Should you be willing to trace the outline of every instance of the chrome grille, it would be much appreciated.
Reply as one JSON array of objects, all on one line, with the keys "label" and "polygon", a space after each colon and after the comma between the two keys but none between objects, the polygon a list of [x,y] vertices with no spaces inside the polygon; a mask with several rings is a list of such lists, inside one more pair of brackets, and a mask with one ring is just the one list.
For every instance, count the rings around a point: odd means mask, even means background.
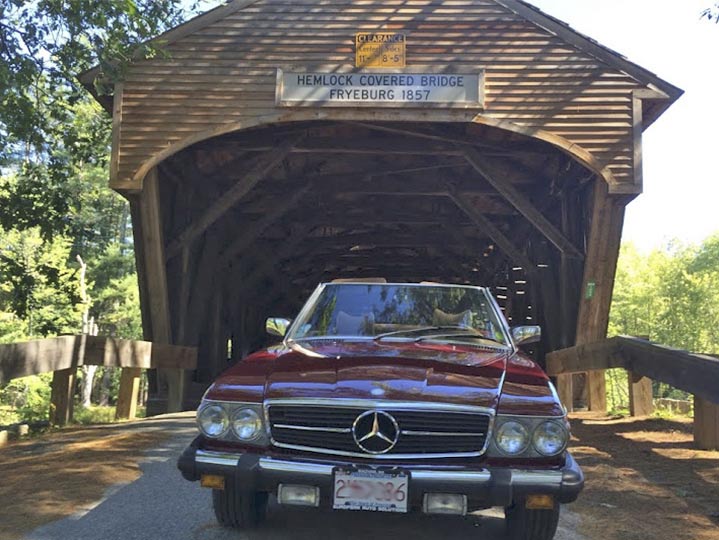
[{"label": "chrome grille", "polygon": [[[273,444],[278,447],[319,453],[383,459],[398,458],[464,457],[481,455],[485,450],[492,421],[491,411],[477,407],[469,407],[447,405],[443,408],[437,404],[356,401],[349,405],[342,405],[339,400],[329,400],[320,405],[308,401],[295,403],[289,400],[267,402],[266,408]],[[395,446],[384,454],[368,454],[358,447],[352,432],[352,426],[359,415],[372,410],[384,411],[394,417],[399,428],[399,435]]]}]

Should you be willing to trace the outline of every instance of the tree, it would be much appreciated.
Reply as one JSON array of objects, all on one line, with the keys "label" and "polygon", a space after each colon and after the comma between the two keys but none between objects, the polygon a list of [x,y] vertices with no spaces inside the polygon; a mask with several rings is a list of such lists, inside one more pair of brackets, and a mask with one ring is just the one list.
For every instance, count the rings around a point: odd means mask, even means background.
[{"label": "tree", "polygon": [[704,10],[701,15],[702,17],[719,24],[719,3],[715,3],[713,7],[710,7]]},{"label": "tree", "polygon": [[[85,93],[77,81],[78,75],[96,64],[100,66],[106,80],[112,81],[120,77],[125,65],[134,58],[158,53],[146,40],[185,20],[188,14],[180,0],[74,0],[40,0],[33,2],[21,0],[5,0],[0,7],[0,85],[3,89],[3,98],[0,102],[0,159],[11,158],[13,152],[37,153],[41,155],[48,151],[48,135],[54,134],[58,123],[68,120],[63,102],[73,103]],[[189,13],[197,10],[200,2],[194,2],[189,8]]]}]

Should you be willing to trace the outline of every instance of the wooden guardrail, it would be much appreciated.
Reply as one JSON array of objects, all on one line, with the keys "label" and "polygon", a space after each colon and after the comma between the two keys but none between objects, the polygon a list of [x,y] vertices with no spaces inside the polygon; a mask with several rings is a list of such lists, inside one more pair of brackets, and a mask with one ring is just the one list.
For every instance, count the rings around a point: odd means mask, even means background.
[{"label": "wooden guardrail", "polygon": [[63,425],[71,420],[76,371],[81,365],[93,365],[122,368],[116,412],[117,418],[135,418],[141,370],[158,368],[195,369],[197,361],[197,349],[190,347],[157,344],[150,342],[118,339],[98,336],[78,335],[52,338],[25,342],[0,345],[0,384],[16,378],[53,371],[50,417],[51,424]]},{"label": "wooden guardrail", "polygon": [[705,449],[719,449],[719,359],[712,356],[693,353],[656,344],[642,339],[625,336],[618,336],[600,342],[577,346],[553,352],[547,355],[547,372],[551,377],[556,375],[614,368],[623,368],[629,372],[629,385],[630,407],[634,415],[644,415],[652,412],[651,380],[657,380],[693,394],[695,399],[694,436],[697,447]]}]

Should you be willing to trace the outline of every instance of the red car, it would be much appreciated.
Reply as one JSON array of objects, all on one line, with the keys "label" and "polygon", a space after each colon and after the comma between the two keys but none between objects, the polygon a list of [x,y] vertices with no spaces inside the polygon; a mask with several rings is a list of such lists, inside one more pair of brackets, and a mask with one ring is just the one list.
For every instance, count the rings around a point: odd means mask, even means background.
[{"label": "red car", "polygon": [[504,507],[510,538],[551,540],[557,527],[560,504],[574,501],[584,486],[583,474],[567,450],[569,424],[554,387],[544,372],[517,347],[539,339],[539,327],[509,328],[496,301],[485,288],[459,285],[344,282],[319,285],[294,321],[268,319],[268,331],[283,338],[281,344],[253,354],[224,372],[207,391],[196,415],[200,433],[177,462],[185,478],[213,489],[214,514],[222,525],[249,529],[262,518],[269,495],[276,496],[280,504],[351,510],[461,515],[493,506]]}]

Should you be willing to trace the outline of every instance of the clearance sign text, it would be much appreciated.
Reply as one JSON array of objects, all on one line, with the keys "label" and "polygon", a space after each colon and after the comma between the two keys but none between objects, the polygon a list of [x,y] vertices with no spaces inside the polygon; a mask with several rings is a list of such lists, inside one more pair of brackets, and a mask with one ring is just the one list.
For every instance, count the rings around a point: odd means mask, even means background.
[{"label": "clearance sign text", "polygon": [[482,80],[482,73],[431,73],[407,72],[390,74],[386,73],[333,73],[287,72],[280,70],[278,74],[277,101],[279,105],[288,106],[396,106],[417,105],[468,108],[481,108],[483,103]]}]

